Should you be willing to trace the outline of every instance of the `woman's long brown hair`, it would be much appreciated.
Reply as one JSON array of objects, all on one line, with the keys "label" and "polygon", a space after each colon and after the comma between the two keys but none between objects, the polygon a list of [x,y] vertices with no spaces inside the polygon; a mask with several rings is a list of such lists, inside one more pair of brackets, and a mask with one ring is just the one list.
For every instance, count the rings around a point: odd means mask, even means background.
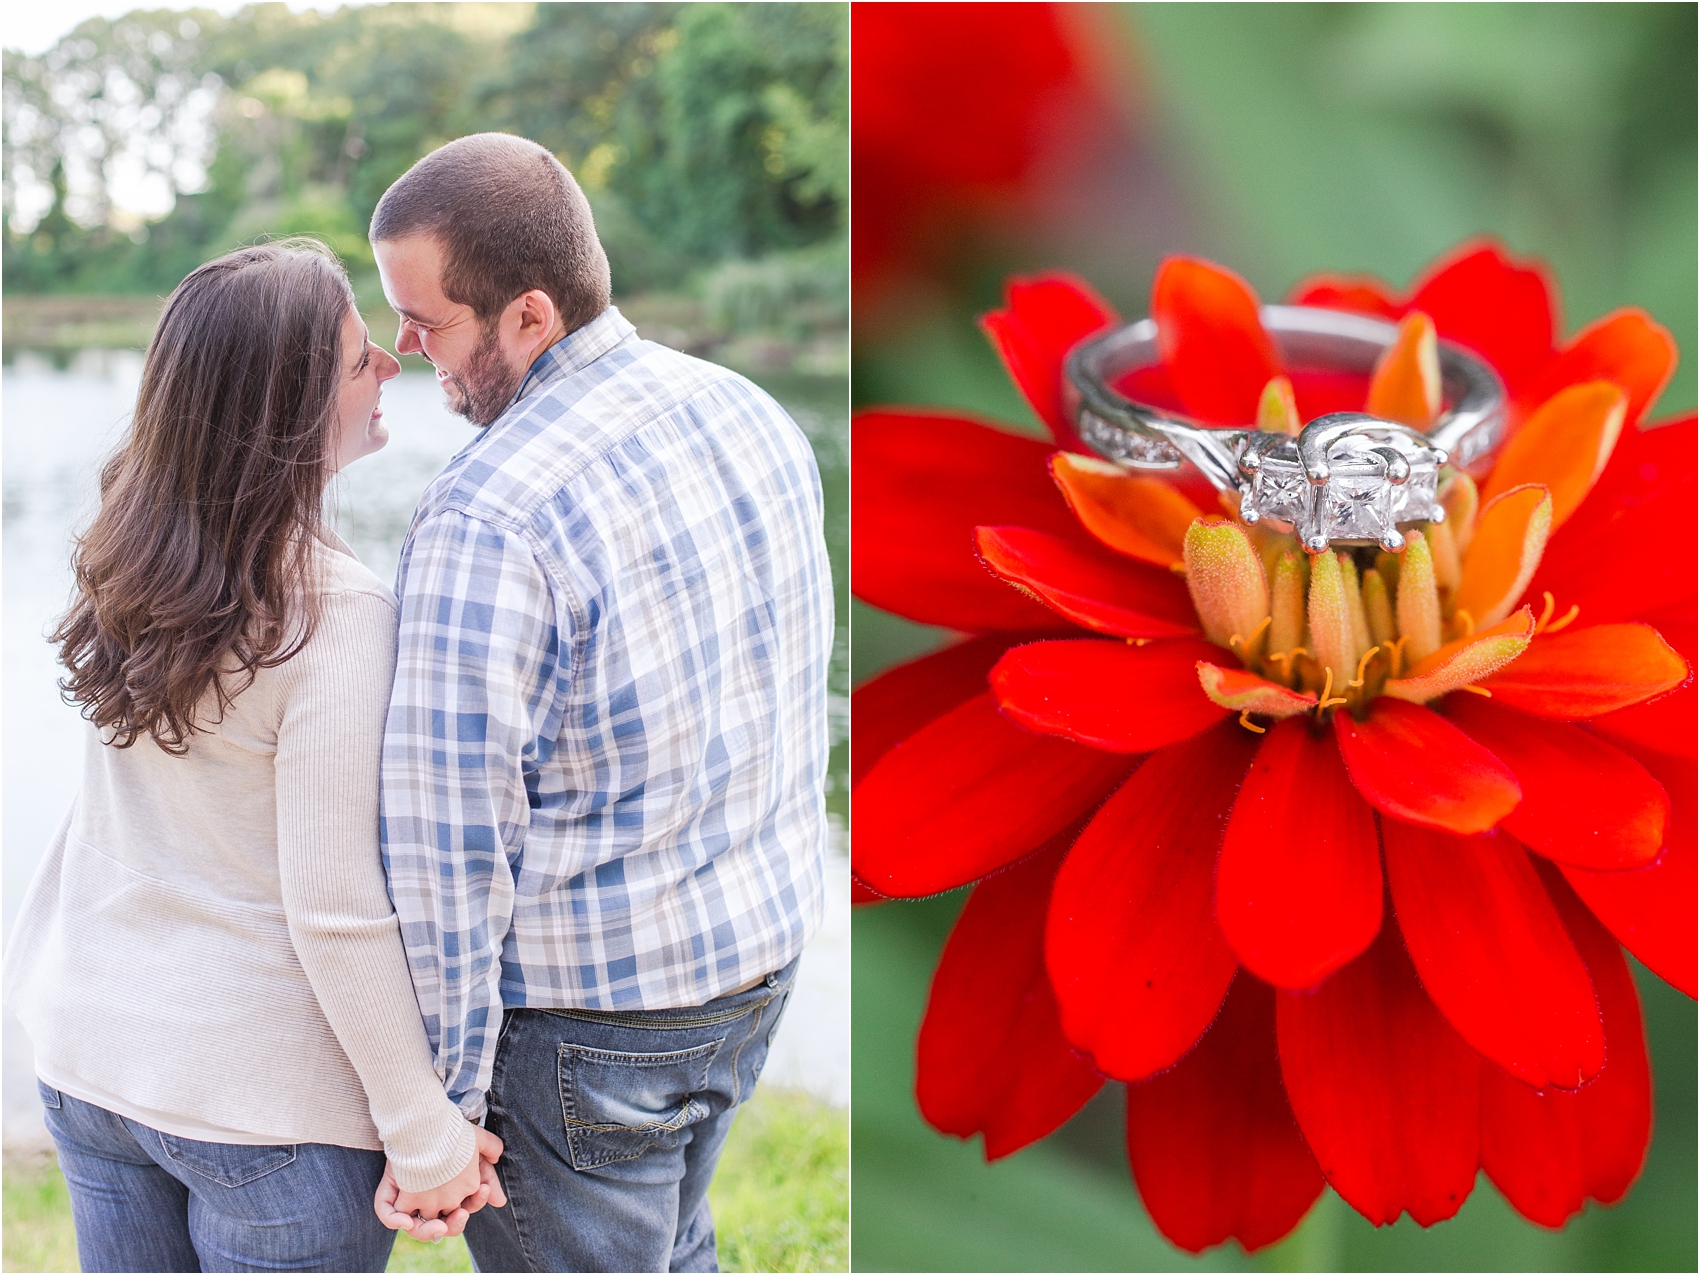
[{"label": "woman's long brown hair", "polygon": [[311,576],[342,368],[341,331],[353,300],[343,268],[327,250],[310,240],[243,248],[199,267],[169,297],[147,354],[131,431],[101,473],[101,508],[74,551],[76,597],[52,636],[69,676],[60,682],[62,695],[122,748],[146,734],[170,754],[185,754],[190,736],[218,719],[259,670],[290,659],[310,636],[317,614]]}]

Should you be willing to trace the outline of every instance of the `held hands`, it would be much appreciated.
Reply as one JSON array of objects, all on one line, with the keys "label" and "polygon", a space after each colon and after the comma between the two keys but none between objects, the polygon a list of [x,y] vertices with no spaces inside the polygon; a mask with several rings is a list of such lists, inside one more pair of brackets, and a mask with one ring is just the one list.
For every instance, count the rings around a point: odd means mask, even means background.
[{"label": "held hands", "polygon": [[390,1229],[404,1231],[417,1240],[428,1243],[463,1233],[469,1216],[489,1203],[501,1208],[507,1199],[493,1167],[503,1152],[502,1141],[485,1129],[476,1128],[476,1153],[467,1167],[449,1181],[424,1192],[402,1192],[388,1163],[374,1199],[374,1209],[380,1221]]}]

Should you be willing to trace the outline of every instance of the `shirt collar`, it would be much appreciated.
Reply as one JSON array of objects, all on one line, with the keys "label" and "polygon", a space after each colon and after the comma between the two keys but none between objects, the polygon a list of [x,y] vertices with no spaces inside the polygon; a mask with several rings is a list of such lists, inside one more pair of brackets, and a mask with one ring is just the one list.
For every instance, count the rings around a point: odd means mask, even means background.
[{"label": "shirt collar", "polygon": [[585,368],[620,344],[635,332],[635,327],[611,304],[597,317],[555,343],[534,360],[509,406],[552,384]]}]

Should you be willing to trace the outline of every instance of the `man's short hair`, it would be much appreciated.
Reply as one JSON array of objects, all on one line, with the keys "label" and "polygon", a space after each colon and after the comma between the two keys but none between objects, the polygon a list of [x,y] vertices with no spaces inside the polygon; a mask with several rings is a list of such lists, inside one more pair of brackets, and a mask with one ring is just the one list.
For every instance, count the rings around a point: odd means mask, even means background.
[{"label": "man's short hair", "polygon": [[387,190],[374,211],[368,236],[375,242],[393,242],[422,232],[436,238],[445,252],[441,290],[450,301],[470,306],[483,323],[489,324],[515,297],[536,288],[551,296],[569,333],[598,316],[610,303],[610,272],[586,198],[569,171],[544,148],[526,139],[502,133],[481,133],[447,143],[418,161]]}]

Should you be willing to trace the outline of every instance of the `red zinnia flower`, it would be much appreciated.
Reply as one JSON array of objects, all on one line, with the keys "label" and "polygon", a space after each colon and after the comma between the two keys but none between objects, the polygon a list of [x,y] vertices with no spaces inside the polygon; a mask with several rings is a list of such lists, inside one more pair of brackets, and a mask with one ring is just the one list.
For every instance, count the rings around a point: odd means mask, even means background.
[{"label": "red zinnia flower", "polygon": [[1434,335],[1469,346],[1499,368],[1512,398],[1512,434],[1486,472],[1460,476],[1444,495],[1449,515],[1394,554],[1302,554],[1292,537],[1230,521],[1208,485],[1135,475],[1080,454],[1060,404],[1063,353],[1114,316],[1084,285],[1064,277],[1017,282],[985,325],[1015,380],[1065,450],[940,412],[867,411],[855,427],[854,587],[866,602],[974,637],[883,674],[855,693],[855,864],[859,885],[877,895],[915,898],[979,880],[943,952],[920,1036],[917,1099],[931,1124],[1005,1155],[1056,1129],[1109,1077],[1129,1083],[1128,1147],[1135,1179],[1155,1223],[1174,1243],[1195,1251],[1231,1237],[1253,1250],[1289,1233],[1327,1183],[1374,1223],[1450,1218],[1471,1191],[1479,1165],[1525,1217],[1555,1227],[1592,1199],[1618,1200],[1639,1172],[1651,1130],[1651,1089],[1639,1003],[1619,942],[1688,996],[1695,995],[1695,420],[1637,428],[1675,361],[1670,338],[1639,311],[1619,311],[1555,348],[1552,291],[1543,274],[1489,245],[1466,247],[1401,299],[1374,281],[1312,281],[1294,299],[1400,318],[1402,335],[1372,379],[1281,368],[1249,287],[1227,271],[1188,258],[1166,261],[1153,288],[1164,365],[1132,374],[1126,391],[1204,422],[1286,428],[1327,411],[1364,408],[1426,428],[1440,406]]}]

